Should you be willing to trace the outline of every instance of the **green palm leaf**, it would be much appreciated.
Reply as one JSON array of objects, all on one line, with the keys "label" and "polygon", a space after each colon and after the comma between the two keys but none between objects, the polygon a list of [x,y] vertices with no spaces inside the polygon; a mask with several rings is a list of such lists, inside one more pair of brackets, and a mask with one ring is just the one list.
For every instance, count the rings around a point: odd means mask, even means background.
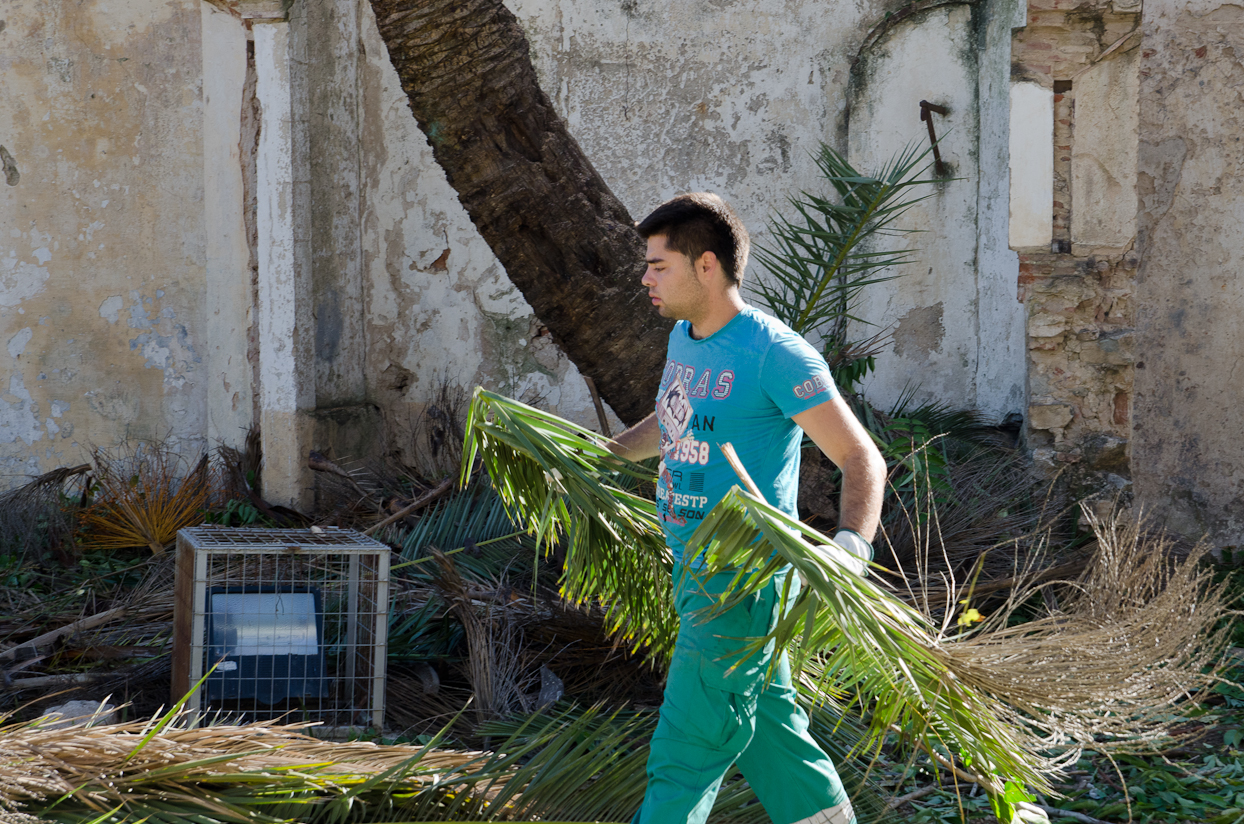
[{"label": "green palm leaf", "polygon": [[[645,767],[658,718],[656,710],[634,709],[606,713],[599,707],[583,708],[569,706],[543,717],[491,721],[481,727],[478,734],[506,739],[508,750],[520,744],[538,746],[540,751],[525,763],[534,775],[522,785],[521,818],[550,817],[597,821],[629,820],[641,803],[646,789]],[[880,794],[848,751],[851,744],[860,741],[865,731],[828,705],[804,702],[814,736],[835,762],[862,824],[883,820],[885,806]],[[717,824],[760,824],[770,821],[751,786],[736,774],[728,778],[719,791],[710,819]]]},{"label": "green palm leaf", "polygon": [[[773,574],[791,563],[810,583],[771,636],[803,666],[814,653],[825,653],[823,688],[852,689],[873,702],[872,740],[876,745],[895,726],[920,739],[933,739],[969,759],[978,769],[1045,788],[1048,764],[992,697],[975,689],[960,660],[947,656],[924,617],[878,587],[819,557],[801,535],[827,545],[829,539],[736,487],[706,518],[690,543],[708,547],[707,561],[712,571],[736,570],[735,584],[718,607],[724,609],[763,586]],[[564,533],[570,541],[562,589],[573,598],[602,598],[622,634],[664,651],[673,641],[675,620],[669,602],[669,563],[652,502],[620,489],[618,477],[646,477],[647,470],[614,457],[596,434],[546,413],[479,389],[473,400],[467,426],[466,460],[480,458],[517,520],[525,519],[529,530],[548,543]],[[768,638],[750,642],[763,646]]]},{"label": "green palm leaf", "polygon": [[814,159],[822,175],[837,195],[833,199],[804,191],[789,200],[793,215],[777,215],[769,222],[770,246],[758,246],[755,254],[770,276],[751,285],[752,293],[798,334],[823,338],[825,356],[841,388],[848,390],[870,367],[853,364],[868,361],[880,342],[877,338],[855,344],[846,339],[849,322],[868,323],[853,313],[856,299],[864,288],[897,277],[888,271],[912,260],[910,251],[876,248],[876,238],[910,233],[895,226],[899,218],[928,195],[915,195],[912,190],[935,181],[920,177],[931,151],[909,148],[898,154],[874,175],[862,174],[828,145],[823,144]]},{"label": "green palm leaf", "polygon": [[606,629],[625,640],[651,648],[656,663],[668,660],[677,631],[670,581],[672,559],[656,517],[654,502],[634,492],[634,484],[653,481],[653,469],[613,456],[601,436],[558,417],[482,389],[477,389],[467,418],[462,479],[467,479],[478,457],[512,516],[547,550],[560,543],[566,550],[561,594],[573,603],[601,602],[606,608]]},{"label": "green palm leaf", "polygon": [[958,756],[984,776],[1002,776],[1046,790],[1046,774],[1055,764],[1038,754],[1039,743],[1016,723],[1016,713],[981,687],[982,674],[953,652],[921,613],[901,602],[866,578],[861,578],[814,549],[813,545],[833,545],[831,540],[736,485],[707,516],[690,543],[705,547],[706,574],[734,572],[734,582],[706,618],[756,591],[789,564],[807,583],[769,637],[748,641],[747,648],[759,648],[772,640],[793,653],[793,666],[815,672],[818,691],[831,694],[854,693],[869,702],[871,743],[879,747],[886,734],[894,730]]}]

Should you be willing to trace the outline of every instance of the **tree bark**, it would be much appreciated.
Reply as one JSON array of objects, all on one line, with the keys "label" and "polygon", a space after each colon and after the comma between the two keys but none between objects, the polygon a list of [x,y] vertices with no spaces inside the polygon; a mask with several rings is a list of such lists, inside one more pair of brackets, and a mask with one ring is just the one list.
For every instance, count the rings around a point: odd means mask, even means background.
[{"label": "tree bark", "polygon": [[645,249],[626,210],[592,166],[540,88],[523,30],[500,0],[371,0],[380,30],[420,128],[427,135],[436,158],[471,219],[545,326],[582,373],[594,379],[602,396],[625,423],[634,424],[652,410],[671,324],[654,311],[640,283]]}]

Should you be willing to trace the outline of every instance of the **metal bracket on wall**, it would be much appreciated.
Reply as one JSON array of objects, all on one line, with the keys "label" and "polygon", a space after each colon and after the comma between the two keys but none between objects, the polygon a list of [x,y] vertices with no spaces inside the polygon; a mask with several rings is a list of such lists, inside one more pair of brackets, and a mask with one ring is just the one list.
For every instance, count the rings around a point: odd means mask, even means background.
[{"label": "metal bracket on wall", "polygon": [[950,113],[947,107],[929,103],[927,100],[920,100],[920,119],[927,124],[928,131],[935,162],[935,174],[940,177],[946,174],[946,167],[941,157],[932,117],[932,112],[945,116]]}]

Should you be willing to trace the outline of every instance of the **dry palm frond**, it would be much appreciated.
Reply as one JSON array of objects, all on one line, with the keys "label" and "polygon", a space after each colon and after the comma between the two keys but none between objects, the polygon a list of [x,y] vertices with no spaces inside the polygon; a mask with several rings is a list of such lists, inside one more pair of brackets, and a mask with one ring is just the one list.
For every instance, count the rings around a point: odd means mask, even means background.
[{"label": "dry palm frond", "polygon": [[451,559],[438,551],[432,550],[440,570],[436,582],[449,606],[463,626],[468,649],[468,671],[474,693],[475,710],[481,720],[526,709],[523,705],[525,683],[519,653],[521,632],[514,621],[510,608],[511,597],[517,597],[508,587],[498,584],[484,590],[470,585],[459,573]]},{"label": "dry palm frond", "polygon": [[[651,720],[600,719],[596,710],[535,717],[509,730],[496,730],[501,739],[497,753],[355,743],[343,744],[320,741],[286,727],[259,724],[182,729],[133,724],[49,731],[28,725],[0,728],[0,806],[65,821],[136,822],[141,820],[214,822],[451,821],[619,821],[629,816],[643,792],[645,748],[636,737]],[[736,810],[749,794],[743,782],[734,782],[734,790],[718,800],[719,821],[742,824],[764,820],[757,805]]]},{"label": "dry palm frond", "polygon": [[1052,584],[1038,584],[1015,590],[1005,605],[952,647],[990,680],[983,687],[1005,696],[1008,703],[1024,712],[1023,722],[1049,746],[1077,753],[1082,746],[1101,751],[1147,750],[1172,743],[1173,730],[1181,720],[1175,710],[1214,684],[1230,634],[1222,619],[1228,613],[1220,592],[1210,585],[1212,570],[1201,563],[1210,547],[1202,543],[1182,559],[1172,556],[1173,539],[1146,531],[1144,521],[1118,513],[1102,521],[1086,506],[1083,513],[1097,537],[1096,549],[1080,579],[1058,588],[1057,607],[1046,616],[1008,627],[1015,609]]},{"label": "dry palm frond", "polygon": [[1225,611],[1217,594],[1208,587],[1209,572],[1198,565],[1207,547],[1178,562],[1172,562],[1161,539],[1142,540],[1142,529],[1119,518],[1104,524],[1085,511],[1098,537],[1099,550],[1062,610],[1048,617],[1008,627],[1011,612],[1048,584],[1018,588],[1005,608],[975,631],[962,632],[949,614],[938,627],[924,614],[897,605],[807,547],[830,541],[736,488],[706,520],[695,540],[708,545],[709,572],[737,570],[737,585],[721,606],[744,597],[789,561],[810,584],[770,637],[752,642],[755,647],[771,639],[798,652],[795,657],[817,674],[820,687],[827,693],[850,692],[867,698],[876,743],[886,730],[899,730],[925,747],[938,744],[985,772],[1042,787],[1043,777],[1077,758],[1081,748],[1137,750],[1168,742],[1180,705],[1210,686],[1230,634],[1219,626]]},{"label": "dry palm frond", "polygon": [[[230,820],[247,819],[283,797],[290,801],[341,798],[374,781],[376,793],[408,793],[436,786],[448,775],[488,759],[486,754],[397,746],[388,747],[362,742],[347,744],[325,742],[297,732],[298,727],[274,725],[210,726],[194,729],[167,726],[153,732],[152,722],[49,730],[36,725],[17,725],[0,728],[0,805],[39,813],[62,796],[72,796],[72,806],[103,812],[122,802],[131,809],[174,800],[189,814],[200,812]],[[242,797],[226,798],[229,786],[249,791],[254,797],[248,804]]]},{"label": "dry palm frond", "polygon": [[247,431],[241,449],[224,444],[220,445],[216,450],[222,473],[222,492],[227,499],[245,499],[258,486],[262,465],[262,442],[260,432],[257,426],[251,426]]},{"label": "dry palm frond", "polygon": [[71,532],[73,517],[68,504],[68,493],[91,468],[84,464],[76,467],[62,467],[39,476],[22,486],[0,494],[0,550],[9,555],[25,556],[45,547],[54,548]]},{"label": "dry palm frond", "polygon": [[975,573],[983,583],[1013,577],[1018,557],[1039,549],[1046,555],[1052,548],[1046,539],[1067,511],[1052,487],[1043,495],[1035,488],[1019,452],[992,446],[974,448],[948,461],[940,506],[934,499],[927,474],[910,508],[899,502],[886,530],[886,541],[891,558],[885,561],[898,569],[917,567],[917,582]]},{"label": "dry palm frond", "polygon": [[189,472],[182,473],[184,464],[181,458],[160,444],[142,444],[130,454],[95,451],[96,500],[82,511],[80,519],[85,531],[87,544],[102,551],[146,547],[158,555],[174,540],[179,529],[201,523],[204,511],[212,500],[213,488],[211,468],[206,454]]}]

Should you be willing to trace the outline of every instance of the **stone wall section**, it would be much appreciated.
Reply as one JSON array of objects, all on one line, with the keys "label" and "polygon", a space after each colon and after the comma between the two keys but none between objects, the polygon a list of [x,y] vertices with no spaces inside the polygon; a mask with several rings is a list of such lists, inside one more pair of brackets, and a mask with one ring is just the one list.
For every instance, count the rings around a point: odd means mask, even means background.
[{"label": "stone wall section", "polygon": [[[1053,240],[1049,248],[1020,248],[1018,295],[1027,312],[1028,384],[1027,440],[1037,471],[1050,474],[1070,466],[1082,471],[1075,474],[1093,486],[1124,486],[1128,480],[1136,316],[1133,295],[1137,261],[1134,237],[1116,239],[1109,247],[1082,244],[1072,234],[1074,210],[1101,208],[1101,203],[1076,204],[1072,196],[1076,176],[1088,170],[1074,167],[1077,87],[1105,60],[1130,60],[1137,44],[1126,39],[1139,24],[1139,10],[1093,0],[1029,0],[1027,26],[1016,30],[1012,45],[1012,80],[1038,83],[1054,92]],[[1134,181],[1122,181],[1112,193],[1112,197],[1134,197]],[[1135,131],[1114,138],[1136,141]]]},{"label": "stone wall section", "polygon": [[1132,449],[1136,501],[1166,526],[1194,539],[1207,534],[1214,545],[1238,549],[1244,545],[1244,441],[1241,437],[1240,394],[1244,357],[1244,191],[1239,183],[1244,175],[1244,7],[1229,0],[1147,0],[1144,11],[1144,39],[1140,71],[1139,234],[1140,265],[1136,277],[1138,348]]}]

